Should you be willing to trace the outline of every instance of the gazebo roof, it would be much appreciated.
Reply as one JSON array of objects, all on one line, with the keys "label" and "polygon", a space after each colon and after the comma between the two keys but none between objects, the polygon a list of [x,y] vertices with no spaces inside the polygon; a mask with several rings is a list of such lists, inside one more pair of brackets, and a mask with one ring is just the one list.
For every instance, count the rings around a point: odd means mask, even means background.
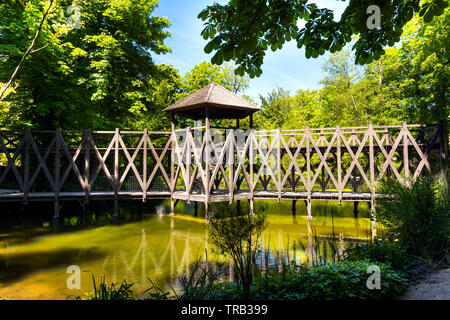
[{"label": "gazebo roof", "polygon": [[181,100],[162,110],[176,115],[192,119],[202,119],[206,117],[206,110],[208,107],[208,114],[210,119],[231,119],[244,118],[253,113],[260,110],[261,108],[252,104],[246,100],[231,92],[225,88],[215,83],[212,83],[195,92]]}]

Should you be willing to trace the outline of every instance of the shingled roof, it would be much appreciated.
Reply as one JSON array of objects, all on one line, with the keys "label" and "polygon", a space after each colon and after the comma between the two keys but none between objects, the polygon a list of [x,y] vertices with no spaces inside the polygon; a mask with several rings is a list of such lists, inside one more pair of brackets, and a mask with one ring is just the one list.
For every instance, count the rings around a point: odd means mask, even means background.
[{"label": "shingled roof", "polygon": [[253,113],[260,110],[261,108],[252,104],[246,100],[231,92],[225,88],[215,83],[212,83],[193,93],[187,97],[179,101],[164,109],[163,111],[188,118],[195,119],[203,119],[206,115],[206,108],[208,108],[209,119],[229,119],[244,118]]}]

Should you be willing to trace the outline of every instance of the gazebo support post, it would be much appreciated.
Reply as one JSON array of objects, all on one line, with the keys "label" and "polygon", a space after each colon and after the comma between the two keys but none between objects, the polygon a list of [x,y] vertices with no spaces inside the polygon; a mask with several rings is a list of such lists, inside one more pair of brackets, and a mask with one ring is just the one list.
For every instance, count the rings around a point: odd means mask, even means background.
[{"label": "gazebo support post", "polygon": [[206,133],[205,137],[206,141],[205,148],[205,166],[206,176],[205,197],[205,212],[206,216],[209,216],[210,191],[210,178],[211,174],[210,169],[211,142],[210,121],[210,117],[209,108],[208,105],[205,109],[205,125]]}]

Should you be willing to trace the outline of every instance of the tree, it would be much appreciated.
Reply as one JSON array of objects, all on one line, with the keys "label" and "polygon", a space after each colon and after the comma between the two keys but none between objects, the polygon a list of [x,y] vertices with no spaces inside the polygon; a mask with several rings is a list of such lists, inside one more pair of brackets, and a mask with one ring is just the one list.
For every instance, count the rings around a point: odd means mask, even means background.
[{"label": "tree", "polygon": [[291,114],[293,107],[293,100],[288,91],[281,88],[276,89],[278,90],[274,90],[265,97],[261,95],[259,97],[261,101],[261,105],[262,109],[257,115],[258,119],[257,120],[260,125],[265,129],[274,129],[278,127],[282,127],[289,118]]},{"label": "tree", "polygon": [[[350,0],[348,5],[341,17],[340,21],[334,21],[334,15],[332,10],[325,8],[318,8],[316,4],[307,2],[307,0],[230,0],[226,5],[213,4],[199,13],[198,17],[206,22],[205,27],[201,33],[204,39],[211,39],[204,48],[206,53],[216,52],[210,62],[220,65],[224,61],[233,60],[238,66],[236,73],[242,75],[246,72],[252,77],[260,76],[265,53],[270,48],[273,52],[282,48],[285,42],[293,40],[297,42],[298,48],[305,47],[305,56],[315,58],[327,51],[333,53],[339,51],[348,43],[352,41],[352,36],[359,35],[354,47],[357,64],[365,64],[378,59],[384,52],[383,47],[393,45],[399,41],[405,24],[413,18],[414,13],[418,13],[425,22],[430,22],[433,17],[441,15],[448,4],[446,0],[397,0],[393,1],[379,0]],[[374,14],[367,9],[373,5],[377,6],[381,14],[379,27],[368,28],[367,21]],[[306,20],[305,26],[300,29],[298,25],[299,20]]]},{"label": "tree", "polygon": [[[165,67],[159,67],[153,63],[152,55],[168,53],[170,49],[164,45],[164,40],[169,34],[165,29],[171,24],[167,19],[153,16],[152,13],[158,4],[158,0],[119,0],[115,1],[101,0],[96,1],[78,0],[73,2],[80,10],[80,29],[70,28],[67,22],[68,18],[67,7],[73,3],[65,0],[55,0],[52,9],[43,25],[35,46],[42,49],[28,56],[23,63],[21,72],[17,75],[13,92],[9,94],[5,100],[16,110],[20,110],[21,123],[32,127],[52,129],[56,128],[71,129],[95,128],[111,129],[115,127],[128,128],[135,128],[137,122],[151,118],[158,110],[158,106],[155,102],[154,89],[161,82]],[[0,48],[2,63],[0,69],[0,82],[6,82],[24,55],[35,32],[37,24],[49,2],[33,0],[21,2],[12,0],[0,5],[0,12],[7,17],[0,22]]]},{"label": "tree", "polygon": [[[383,92],[389,95],[390,103],[397,106],[396,110],[404,113],[404,120],[417,123],[433,123],[439,120],[448,120],[450,112],[450,56],[448,44],[450,40],[450,36],[448,22],[450,18],[450,9],[446,9],[444,14],[435,18],[429,23],[425,24],[420,19],[416,18],[406,25],[401,45],[386,50],[386,55],[382,58]],[[373,63],[367,67],[373,70],[377,68]]]},{"label": "tree", "polygon": [[242,76],[236,75],[234,72],[235,69],[233,65],[227,64],[220,66],[215,65],[209,62],[201,62],[200,64],[193,67],[192,70],[186,73],[182,80],[183,84],[183,91],[186,96],[196,91],[213,82],[221,85],[232,92],[236,94],[243,92],[248,88],[249,82],[249,77],[244,75]]},{"label": "tree", "polygon": [[1,87],[0,94],[0,101],[2,101],[8,89],[11,85],[17,76],[21,68],[27,57],[31,54],[40,50],[44,48],[44,47],[38,49],[34,49],[37,40],[39,36],[43,26],[47,18],[51,8],[53,4],[53,0],[51,0],[47,8],[45,9],[38,27],[37,28],[34,36],[29,46],[23,55],[19,63],[12,74],[9,80]]},{"label": "tree", "polygon": [[242,289],[244,299],[248,299],[250,294],[250,289],[253,279],[255,255],[259,247],[259,240],[262,233],[268,225],[267,218],[264,214],[255,214],[233,215],[229,216],[217,215],[210,219],[208,225],[208,241],[214,246],[216,251],[232,258],[235,270],[238,276],[238,280]]}]

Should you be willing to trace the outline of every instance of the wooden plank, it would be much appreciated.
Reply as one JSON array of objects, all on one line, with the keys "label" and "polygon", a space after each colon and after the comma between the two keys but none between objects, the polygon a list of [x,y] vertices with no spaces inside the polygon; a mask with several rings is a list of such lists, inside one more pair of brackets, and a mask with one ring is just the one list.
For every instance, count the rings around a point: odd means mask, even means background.
[{"label": "wooden plank", "polygon": [[341,139],[340,127],[338,124],[336,127],[336,131],[337,151],[337,176],[338,174],[337,186],[339,197],[339,203],[341,203],[342,199],[342,188],[343,190],[342,181],[342,175],[341,152],[340,137]]},{"label": "wooden plank", "polygon": [[[144,129],[143,138],[144,139],[143,146],[142,165],[143,176],[142,180],[146,190],[142,190],[143,192],[143,201],[145,201],[146,200],[147,192],[149,185],[147,182],[147,148],[148,140],[149,140],[147,128]],[[170,180],[168,184],[170,188]]]},{"label": "wooden plank", "polygon": [[281,188],[282,190],[281,181],[281,143],[282,135],[281,137],[280,127],[278,127],[277,130],[277,141],[278,145],[277,152],[277,181],[278,199],[279,204],[281,201]]},{"label": "wooden plank", "polygon": [[[27,141],[25,147],[25,156],[24,163],[25,167],[24,168],[24,178],[23,182],[24,190],[24,196],[23,201],[25,204],[27,203],[28,195],[29,190],[31,186],[29,181],[30,177],[30,146],[29,142],[28,137],[27,137]],[[31,135],[31,129],[29,128],[28,127],[26,136],[29,136]]]},{"label": "wooden plank", "polygon": [[119,139],[120,135],[119,128],[116,128],[115,130],[114,143],[115,141],[114,148],[114,176],[115,186],[114,190],[116,194],[119,190],[119,143]]},{"label": "wooden plank", "polygon": [[404,181],[405,185],[409,185],[409,167],[408,148],[409,144],[408,140],[408,136],[407,134],[409,131],[406,125],[406,122],[403,122],[402,127],[403,133],[404,131],[403,138],[403,157],[404,177]]},{"label": "wooden plank", "polygon": [[369,127],[369,161],[370,181],[370,189],[373,196],[375,193],[375,163],[374,154],[373,137],[374,133],[372,124],[370,122]]}]

